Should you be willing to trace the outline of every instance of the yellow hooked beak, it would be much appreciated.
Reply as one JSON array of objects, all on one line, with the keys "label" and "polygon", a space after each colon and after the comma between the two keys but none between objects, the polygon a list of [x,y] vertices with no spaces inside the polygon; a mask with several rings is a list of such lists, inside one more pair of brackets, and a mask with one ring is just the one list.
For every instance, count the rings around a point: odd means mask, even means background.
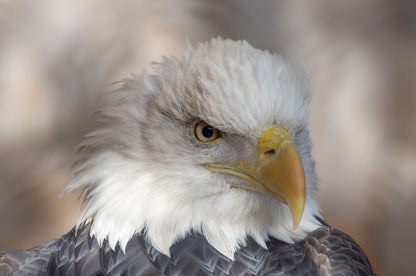
[{"label": "yellow hooked beak", "polygon": [[252,164],[242,161],[222,163],[220,164],[207,164],[206,167],[213,172],[229,174],[250,180],[234,186],[237,187],[259,192],[270,196],[288,205],[291,211],[294,230],[298,227],[303,213],[305,202],[306,188],[304,172],[301,160],[297,152],[293,141],[290,135],[285,129],[278,126],[273,126],[262,133],[258,143],[257,160],[257,164]]}]

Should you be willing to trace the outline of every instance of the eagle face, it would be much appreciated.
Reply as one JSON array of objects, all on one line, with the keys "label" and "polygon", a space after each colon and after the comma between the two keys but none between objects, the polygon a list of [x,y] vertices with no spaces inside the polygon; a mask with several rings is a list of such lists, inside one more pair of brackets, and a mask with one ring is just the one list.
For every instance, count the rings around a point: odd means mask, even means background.
[{"label": "eagle face", "polygon": [[182,60],[167,58],[154,66],[154,75],[143,74],[124,81],[123,87],[108,96],[112,103],[96,115],[99,127],[86,136],[79,148],[79,161],[74,165],[76,176],[66,190],[84,189],[85,205],[77,227],[91,222],[91,232],[101,244],[106,239],[112,248],[118,245],[123,249],[134,234],[143,232],[154,247],[167,256],[172,244],[181,239],[190,231],[199,232],[221,253],[232,259],[235,251],[251,236],[260,245],[264,247],[269,235],[289,243],[301,239],[321,225],[317,220],[319,209],[316,199],[317,188],[309,136],[307,107],[309,100],[308,81],[301,69],[279,56],[255,49],[245,42],[217,39],[185,49]]}]

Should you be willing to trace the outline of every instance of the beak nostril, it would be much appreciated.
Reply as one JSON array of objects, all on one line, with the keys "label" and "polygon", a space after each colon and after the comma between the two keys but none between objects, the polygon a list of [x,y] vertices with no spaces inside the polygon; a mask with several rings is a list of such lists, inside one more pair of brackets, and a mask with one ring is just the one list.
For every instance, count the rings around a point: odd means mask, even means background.
[{"label": "beak nostril", "polygon": [[274,149],[270,149],[270,150],[264,152],[265,155],[274,155],[275,154],[275,150]]}]

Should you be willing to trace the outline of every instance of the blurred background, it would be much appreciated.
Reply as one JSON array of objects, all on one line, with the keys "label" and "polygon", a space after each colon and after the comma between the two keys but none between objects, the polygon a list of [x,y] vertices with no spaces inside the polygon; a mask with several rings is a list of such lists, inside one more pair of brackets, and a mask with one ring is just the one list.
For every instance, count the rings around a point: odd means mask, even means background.
[{"label": "blurred background", "polygon": [[160,61],[163,54],[179,56],[187,38],[193,43],[217,36],[246,40],[255,47],[279,53],[304,67],[311,80],[312,99],[310,125],[321,190],[320,201],[323,216],[330,224],[347,232],[362,245],[379,275],[415,275],[416,223],[416,2],[387,0],[318,1],[181,0],[139,1],[126,0],[52,1],[0,1],[0,250],[15,248],[24,249],[41,244],[67,232],[76,223],[81,207],[76,194],[59,195],[72,177],[70,167],[75,158],[74,148],[92,125],[89,116],[96,109],[98,96],[111,90],[113,82],[150,68],[151,61]]}]

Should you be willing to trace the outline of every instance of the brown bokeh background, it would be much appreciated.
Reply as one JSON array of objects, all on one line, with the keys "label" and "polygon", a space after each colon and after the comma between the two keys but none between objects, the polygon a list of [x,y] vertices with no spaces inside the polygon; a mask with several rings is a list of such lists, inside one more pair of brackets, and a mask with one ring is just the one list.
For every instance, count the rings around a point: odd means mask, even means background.
[{"label": "brown bokeh background", "polygon": [[217,36],[235,39],[245,39],[255,47],[280,53],[304,67],[310,77],[313,96],[311,107],[311,132],[320,180],[322,214],[329,223],[349,233],[363,246],[379,275],[412,275],[416,269],[415,255],[416,239],[416,6],[414,1],[376,0],[364,1],[307,1],[169,0],[153,1],[111,0],[71,1],[23,1],[1,1],[0,11],[0,250],[15,248],[25,249],[45,242],[67,232],[75,223],[82,207],[75,194],[59,195],[71,178],[70,167],[74,159],[74,148],[91,126],[89,115],[96,109],[98,95],[110,91],[112,83],[131,74],[150,69],[150,62],[161,60],[162,55],[178,55],[187,38],[193,43]]}]

